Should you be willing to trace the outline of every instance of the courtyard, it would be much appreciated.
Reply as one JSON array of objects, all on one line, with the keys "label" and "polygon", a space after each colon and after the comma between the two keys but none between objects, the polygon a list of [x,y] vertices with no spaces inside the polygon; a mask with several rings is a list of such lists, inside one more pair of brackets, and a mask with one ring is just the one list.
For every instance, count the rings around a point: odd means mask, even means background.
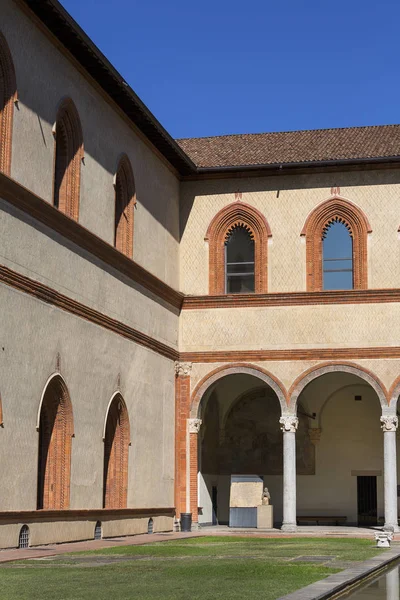
[{"label": "courtyard", "polygon": [[337,538],[268,538],[233,536],[204,536],[138,545],[116,546],[89,551],[17,561],[1,565],[2,600],[39,600],[45,596],[48,600],[67,600],[108,599],[112,596],[119,600],[134,599],[148,600],[152,599],[177,600],[195,598],[200,600],[217,599],[258,599],[273,600],[375,556],[384,554],[387,550],[378,550],[371,539]]}]

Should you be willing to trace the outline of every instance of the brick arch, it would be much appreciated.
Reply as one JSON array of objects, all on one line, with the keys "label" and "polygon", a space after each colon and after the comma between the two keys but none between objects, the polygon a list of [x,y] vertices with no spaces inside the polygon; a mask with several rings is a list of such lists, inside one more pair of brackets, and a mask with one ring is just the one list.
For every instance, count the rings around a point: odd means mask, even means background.
[{"label": "brick arch", "polygon": [[322,262],[322,242],[324,234],[331,223],[338,221],[344,224],[348,230],[353,240],[353,283],[354,289],[366,289],[368,280],[367,247],[367,234],[372,231],[367,218],[361,209],[348,200],[339,196],[333,196],[315,208],[308,216],[300,235],[306,237],[306,258],[307,280],[307,291],[322,291],[323,285]]},{"label": "brick arch", "polygon": [[191,397],[190,418],[197,418],[199,414],[200,403],[205,393],[211,385],[226,376],[233,374],[247,374],[257,378],[265,382],[276,393],[283,413],[287,412],[287,393],[284,386],[274,375],[258,366],[247,363],[236,363],[224,366],[216,369],[207,374],[196,386]]},{"label": "brick arch", "polygon": [[228,205],[219,211],[212,220],[207,230],[205,240],[209,242],[209,291],[210,295],[225,293],[225,243],[228,235],[235,226],[242,226],[247,230],[255,243],[255,293],[266,293],[268,280],[267,275],[267,257],[268,239],[272,234],[266,218],[255,208],[239,201]]},{"label": "brick arch", "polygon": [[69,97],[62,101],[57,113],[54,133],[55,137],[55,156],[54,179],[54,204],[57,208],[68,216],[77,221],[79,217],[80,187],[81,165],[83,154],[83,137],[81,125],[78,113],[74,103]]},{"label": "brick arch", "polygon": [[12,140],[12,129],[13,123],[14,103],[17,98],[17,91],[15,71],[10,50],[4,35],[0,32],[0,171],[10,176],[11,168]]},{"label": "brick arch", "polygon": [[134,210],[134,206],[136,201],[134,176],[129,158],[123,153],[119,161],[114,181],[115,193],[115,212],[114,243],[115,247],[122,253],[131,258],[133,257]]},{"label": "brick arch", "polygon": [[118,392],[113,395],[108,407],[104,431],[104,460],[103,483],[103,507],[110,509],[127,508],[128,479],[128,459],[130,440],[130,427],[127,407],[121,394]]},{"label": "brick arch", "polygon": [[38,426],[39,436],[38,469],[37,509],[68,509],[70,502],[70,489],[71,457],[73,430],[73,414],[71,401],[65,381],[59,374],[54,374],[46,384],[39,408]]},{"label": "brick arch", "polygon": [[312,367],[301,374],[292,385],[288,393],[288,399],[289,409],[291,413],[295,413],[297,409],[297,404],[299,396],[306,386],[314,380],[325,374],[335,372],[339,373],[343,372],[352,374],[367,382],[373,388],[377,395],[383,410],[388,408],[388,394],[385,386],[375,374],[355,363],[347,362],[329,362],[327,363],[319,364]]},{"label": "brick arch", "polygon": [[390,407],[396,412],[398,400],[400,396],[400,376],[398,376],[392,384],[389,391],[388,396]]}]

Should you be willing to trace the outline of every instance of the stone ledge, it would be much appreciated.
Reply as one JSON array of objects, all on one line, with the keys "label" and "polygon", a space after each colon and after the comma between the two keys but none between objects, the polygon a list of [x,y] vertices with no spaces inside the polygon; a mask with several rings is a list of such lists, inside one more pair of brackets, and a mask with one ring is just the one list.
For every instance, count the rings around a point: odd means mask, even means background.
[{"label": "stone ledge", "polygon": [[282,597],[277,600],[323,600],[348,590],[364,579],[372,575],[393,562],[400,557],[400,546],[383,552],[379,555],[356,566],[330,576]]}]

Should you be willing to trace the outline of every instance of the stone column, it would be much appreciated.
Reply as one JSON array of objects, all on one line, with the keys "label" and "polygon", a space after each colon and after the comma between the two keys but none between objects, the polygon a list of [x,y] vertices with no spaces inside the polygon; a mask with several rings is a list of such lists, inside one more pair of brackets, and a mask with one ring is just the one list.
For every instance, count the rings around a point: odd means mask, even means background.
[{"label": "stone column", "polygon": [[397,477],[396,444],[396,432],[398,424],[398,420],[397,416],[391,415],[389,416],[385,415],[380,418],[382,429],[384,433],[384,501],[385,519],[384,530],[399,531],[398,524],[397,493]]},{"label": "stone column", "polygon": [[190,378],[192,363],[175,362],[175,373],[176,377],[175,382],[175,501],[176,517],[179,519],[181,512],[186,512],[187,491],[188,493],[187,478],[188,466],[187,461],[189,440],[187,429],[187,420],[189,416],[190,406]]},{"label": "stone column", "polygon": [[283,434],[283,518],[282,531],[293,532],[297,530],[296,507],[296,432],[298,425],[298,418],[294,415],[284,415],[279,420]]},{"label": "stone column", "polygon": [[189,467],[190,471],[189,476],[189,482],[187,498],[187,512],[192,512],[192,525],[193,529],[196,529],[198,521],[198,436],[202,422],[199,418],[195,418],[193,419],[188,419],[189,443]]}]

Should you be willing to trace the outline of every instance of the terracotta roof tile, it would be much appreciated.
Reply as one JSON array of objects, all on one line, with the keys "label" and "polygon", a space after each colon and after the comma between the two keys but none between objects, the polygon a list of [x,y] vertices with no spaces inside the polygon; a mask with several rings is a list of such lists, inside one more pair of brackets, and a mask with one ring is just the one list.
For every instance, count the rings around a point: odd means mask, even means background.
[{"label": "terracotta roof tile", "polygon": [[400,157],[400,125],[375,126],[268,133],[229,135],[213,137],[178,139],[178,144],[199,168],[259,165],[270,165],[286,163],[304,163],[318,161],[327,161],[392,157]]}]

